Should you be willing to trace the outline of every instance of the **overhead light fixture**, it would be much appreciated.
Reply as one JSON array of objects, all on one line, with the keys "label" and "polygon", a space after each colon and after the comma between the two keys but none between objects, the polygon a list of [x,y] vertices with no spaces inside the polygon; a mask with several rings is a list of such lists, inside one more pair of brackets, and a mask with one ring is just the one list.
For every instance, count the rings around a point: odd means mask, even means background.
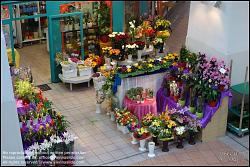
[{"label": "overhead light fixture", "polygon": [[220,1],[201,1],[202,3],[207,5],[217,7],[215,8],[220,8],[222,2]]}]

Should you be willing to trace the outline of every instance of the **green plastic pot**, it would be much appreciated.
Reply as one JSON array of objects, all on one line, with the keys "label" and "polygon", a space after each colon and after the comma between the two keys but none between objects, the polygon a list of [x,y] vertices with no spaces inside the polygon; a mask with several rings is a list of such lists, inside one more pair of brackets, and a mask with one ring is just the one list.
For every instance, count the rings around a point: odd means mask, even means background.
[{"label": "green plastic pot", "polygon": [[189,110],[190,112],[194,114],[195,112],[195,107],[191,107],[190,105]]},{"label": "green plastic pot", "polygon": [[203,116],[203,112],[196,112],[196,117],[197,115],[198,119],[201,119]]},{"label": "green plastic pot", "polygon": [[178,102],[183,108],[185,105],[185,100],[180,100],[179,98]]}]

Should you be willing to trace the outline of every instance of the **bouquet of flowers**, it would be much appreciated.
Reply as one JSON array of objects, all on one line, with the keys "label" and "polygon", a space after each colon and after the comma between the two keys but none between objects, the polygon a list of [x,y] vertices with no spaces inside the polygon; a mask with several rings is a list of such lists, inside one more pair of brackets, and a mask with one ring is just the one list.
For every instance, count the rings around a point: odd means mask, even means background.
[{"label": "bouquet of flowers", "polygon": [[168,30],[163,30],[165,31],[159,31],[157,32],[156,37],[162,39],[164,41],[165,41],[169,38],[170,34]]},{"label": "bouquet of flowers", "polygon": [[107,57],[108,57],[109,59],[110,55],[109,53],[112,48],[113,47],[103,47],[102,49],[102,53]]},{"label": "bouquet of flowers", "polygon": [[150,133],[149,132],[146,128],[142,127],[137,129],[136,130],[133,135],[134,135],[135,138],[139,140],[142,140],[148,137],[149,137]]},{"label": "bouquet of flowers", "polygon": [[103,63],[103,58],[97,55],[93,54],[89,54],[88,58],[84,61],[84,65],[88,66],[93,68],[101,66]]},{"label": "bouquet of flowers", "polygon": [[134,115],[132,113],[129,118],[129,124],[128,122],[127,127],[130,132],[134,132],[137,128],[139,128],[138,118]]},{"label": "bouquet of flowers", "polygon": [[155,119],[152,123],[148,128],[149,132],[153,135],[151,136],[157,137],[158,136],[160,132],[163,127],[162,123],[160,119]]},{"label": "bouquet of flowers", "polygon": [[129,28],[129,32],[132,37],[132,42],[135,37],[136,29],[135,24],[135,20],[129,22],[130,27]]},{"label": "bouquet of flowers", "polygon": [[156,118],[156,116],[154,114],[150,113],[146,114],[143,118],[141,124],[142,122],[142,126],[149,127]]},{"label": "bouquet of flowers", "polygon": [[161,49],[162,46],[163,48],[164,40],[163,42],[162,38],[155,38],[152,43],[153,43],[154,48],[157,49]]},{"label": "bouquet of flowers", "polygon": [[176,135],[179,136],[183,136],[186,131],[186,130],[185,126],[177,126],[179,127],[175,127],[174,130]]},{"label": "bouquet of flowers", "polygon": [[120,33],[116,32],[112,32],[112,34],[109,34],[109,36],[111,39],[112,43],[117,43],[121,46],[125,44],[129,38],[129,36],[123,32],[118,32]]},{"label": "bouquet of flowers", "polygon": [[118,49],[110,49],[109,52],[110,57],[115,60],[120,60],[121,58],[120,54],[120,50]]},{"label": "bouquet of flowers", "polygon": [[128,54],[135,55],[137,50],[139,47],[137,44],[133,43],[129,44],[126,45],[126,50]]},{"label": "bouquet of flowers", "polygon": [[18,80],[15,85],[15,93],[17,97],[23,100],[23,102],[25,102],[30,103],[28,102],[33,100],[33,94],[35,90],[34,86],[28,81],[26,80]]},{"label": "bouquet of flowers", "polygon": [[141,41],[135,41],[134,44],[136,44],[138,46],[138,50],[143,50],[145,46],[145,42]]},{"label": "bouquet of flowers", "polygon": [[196,132],[195,133],[200,131],[200,130],[202,127],[200,121],[197,119],[196,119],[189,117],[189,120],[187,126],[187,130],[192,132]]},{"label": "bouquet of flowers", "polygon": [[168,141],[173,139],[173,133],[171,129],[161,129],[159,135],[158,136],[161,141]]},{"label": "bouquet of flowers", "polygon": [[169,29],[170,25],[171,27],[171,22],[169,20],[161,19],[162,18],[157,18],[155,23],[155,27],[154,27],[157,31],[161,31]]}]

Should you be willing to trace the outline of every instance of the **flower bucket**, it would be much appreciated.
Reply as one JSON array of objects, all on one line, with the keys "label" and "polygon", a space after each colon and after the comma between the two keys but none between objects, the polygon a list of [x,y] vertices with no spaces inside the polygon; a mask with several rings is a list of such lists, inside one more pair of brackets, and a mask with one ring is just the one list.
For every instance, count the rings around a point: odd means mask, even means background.
[{"label": "flower bucket", "polygon": [[147,140],[143,139],[139,141],[140,143],[140,145],[139,150],[142,151],[146,151],[145,144],[146,141]]},{"label": "flower bucket", "polygon": [[209,103],[208,103],[210,107],[215,107],[217,105],[217,101],[209,101]]},{"label": "flower bucket", "polygon": [[155,138],[153,135],[152,139],[155,144],[155,146],[158,146],[159,145],[158,141],[158,137],[156,136]]},{"label": "flower bucket", "polygon": [[143,51],[144,50],[138,50],[137,54],[138,58],[137,56],[137,61],[141,61],[142,59],[141,58]]},{"label": "flower bucket", "polygon": [[189,139],[188,143],[191,145],[195,145],[195,132],[191,131],[189,131]]},{"label": "flower bucket", "polygon": [[177,136],[177,144],[176,148],[181,149],[183,148],[183,138],[179,136],[178,138]]},{"label": "flower bucket", "polygon": [[178,102],[183,108],[185,105],[185,100],[183,100],[179,99]]},{"label": "flower bucket", "polygon": [[164,152],[168,152],[169,150],[168,145],[168,141],[163,141],[163,146],[162,151]]},{"label": "flower bucket", "polygon": [[195,107],[193,107],[189,106],[189,111],[194,114],[195,112]]},{"label": "flower bucket", "polygon": [[203,118],[203,112],[199,113],[201,112],[197,112],[195,113],[198,118],[199,119]]},{"label": "flower bucket", "polygon": [[130,135],[132,139],[131,144],[136,145],[134,144],[138,144],[138,142],[134,136],[132,131],[130,134]]},{"label": "flower bucket", "polygon": [[153,142],[149,142],[148,144],[149,154],[148,152],[148,157],[155,157],[154,151],[155,145],[155,143]]},{"label": "flower bucket", "polygon": [[101,113],[101,104],[97,103],[96,104],[96,113],[99,113],[97,114]]},{"label": "flower bucket", "polygon": [[113,121],[114,123],[115,119],[115,115],[114,112],[111,112],[110,117],[111,115],[111,121]]},{"label": "flower bucket", "polygon": [[125,126],[121,126],[121,130],[123,134],[125,134],[129,133],[129,131],[127,127]]}]

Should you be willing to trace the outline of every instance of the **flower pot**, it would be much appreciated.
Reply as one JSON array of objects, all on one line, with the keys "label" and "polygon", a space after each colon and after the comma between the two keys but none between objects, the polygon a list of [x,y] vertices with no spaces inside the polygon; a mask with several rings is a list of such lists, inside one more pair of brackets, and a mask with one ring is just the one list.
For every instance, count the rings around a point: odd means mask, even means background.
[{"label": "flower pot", "polygon": [[101,113],[101,104],[97,103],[96,104],[96,113]]},{"label": "flower pot", "polygon": [[140,145],[139,150],[142,151],[146,151],[145,145],[145,141],[147,140],[143,139],[141,140],[140,141]]},{"label": "flower pot", "polygon": [[139,61],[143,60],[141,58],[143,51],[144,50],[138,50],[137,55],[138,56],[137,60]]},{"label": "flower pot", "polygon": [[209,101],[208,103],[210,107],[215,107],[217,105],[217,101]]},{"label": "flower pot", "polygon": [[114,112],[111,112],[110,117],[111,115],[111,121],[113,121],[114,123],[115,119],[115,115]]},{"label": "flower pot", "polygon": [[195,143],[195,132],[191,131],[189,131],[189,139],[188,143],[191,145],[194,145]]},{"label": "flower pot", "polygon": [[225,85],[219,85],[218,89],[219,89],[220,92],[224,91]]},{"label": "flower pot", "polygon": [[110,66],[111,58],[109,58],[105,57],[105,65],[106,63],[109,67]]},{"label": "flower pot", "polygon": [[109,39],[108,35],[104,35],[100,36],[100,38],[101,42],[106,43],[110,40]]},{"label": "flower pot", "polygon": [[155,144],[155,146],[158,146],[159,145],[158,141],[158,137],[154,137],[153,135],[152,139]]},{"label": "flower pot", "polygon": [[185,105],[185,100],[183,100],[179,99],[178,102],[183,108]]},{"label": "flower pot", "polygon": [[178,102],[179,96],[174,96],[174,101],[177,102]]},{"label": "flower pot", "polygon": [[163,48],[164,46],[163,43],[160,47],[158,54],[159,53],[163,53]]},{"label": "flower pot", "polygon": [[128,57],[127,63],[128,61],[128,63],[132,63],[132,54],[129,54]]},{"label": "flower pot", "polygon": [[168,141],[163,141],[163,146],[162,151],[164,152],[168,152],[169,150],[168,145]]},{"label": "flower pot", "polygon": [[183,148],[183,138],[181,137],[177,137],[177,146],[175,146],[179,149]]},{"label": "flower pot", "polygon": [[193,107],[189,106],[189,111],[194,114],[195,112],[195,107]]},{"label": "flower pot", "polygon": [[130,133],[130,135],[132,138],[131,144],[134,144],[132,145],[137,144],[138,144],[138,142],[134,136],[133,133]]},{"label": "flower pot", "polygon": [[128,128],[125,126],[121,126],[121,130],[123,134],[125,134],[129,133]]},{"label": "flower pot", "polygon": [[148,144],[149,154],[148,152],[148,157],[155,157],[154,151],[155,145],[155,143],[153,142],[149,142]]},{"label": "flower pot", "polygon": [[199,113],[201,112],[197,112],[195,113],[199,120],[200,119],[203,117],[203,112]]}]

